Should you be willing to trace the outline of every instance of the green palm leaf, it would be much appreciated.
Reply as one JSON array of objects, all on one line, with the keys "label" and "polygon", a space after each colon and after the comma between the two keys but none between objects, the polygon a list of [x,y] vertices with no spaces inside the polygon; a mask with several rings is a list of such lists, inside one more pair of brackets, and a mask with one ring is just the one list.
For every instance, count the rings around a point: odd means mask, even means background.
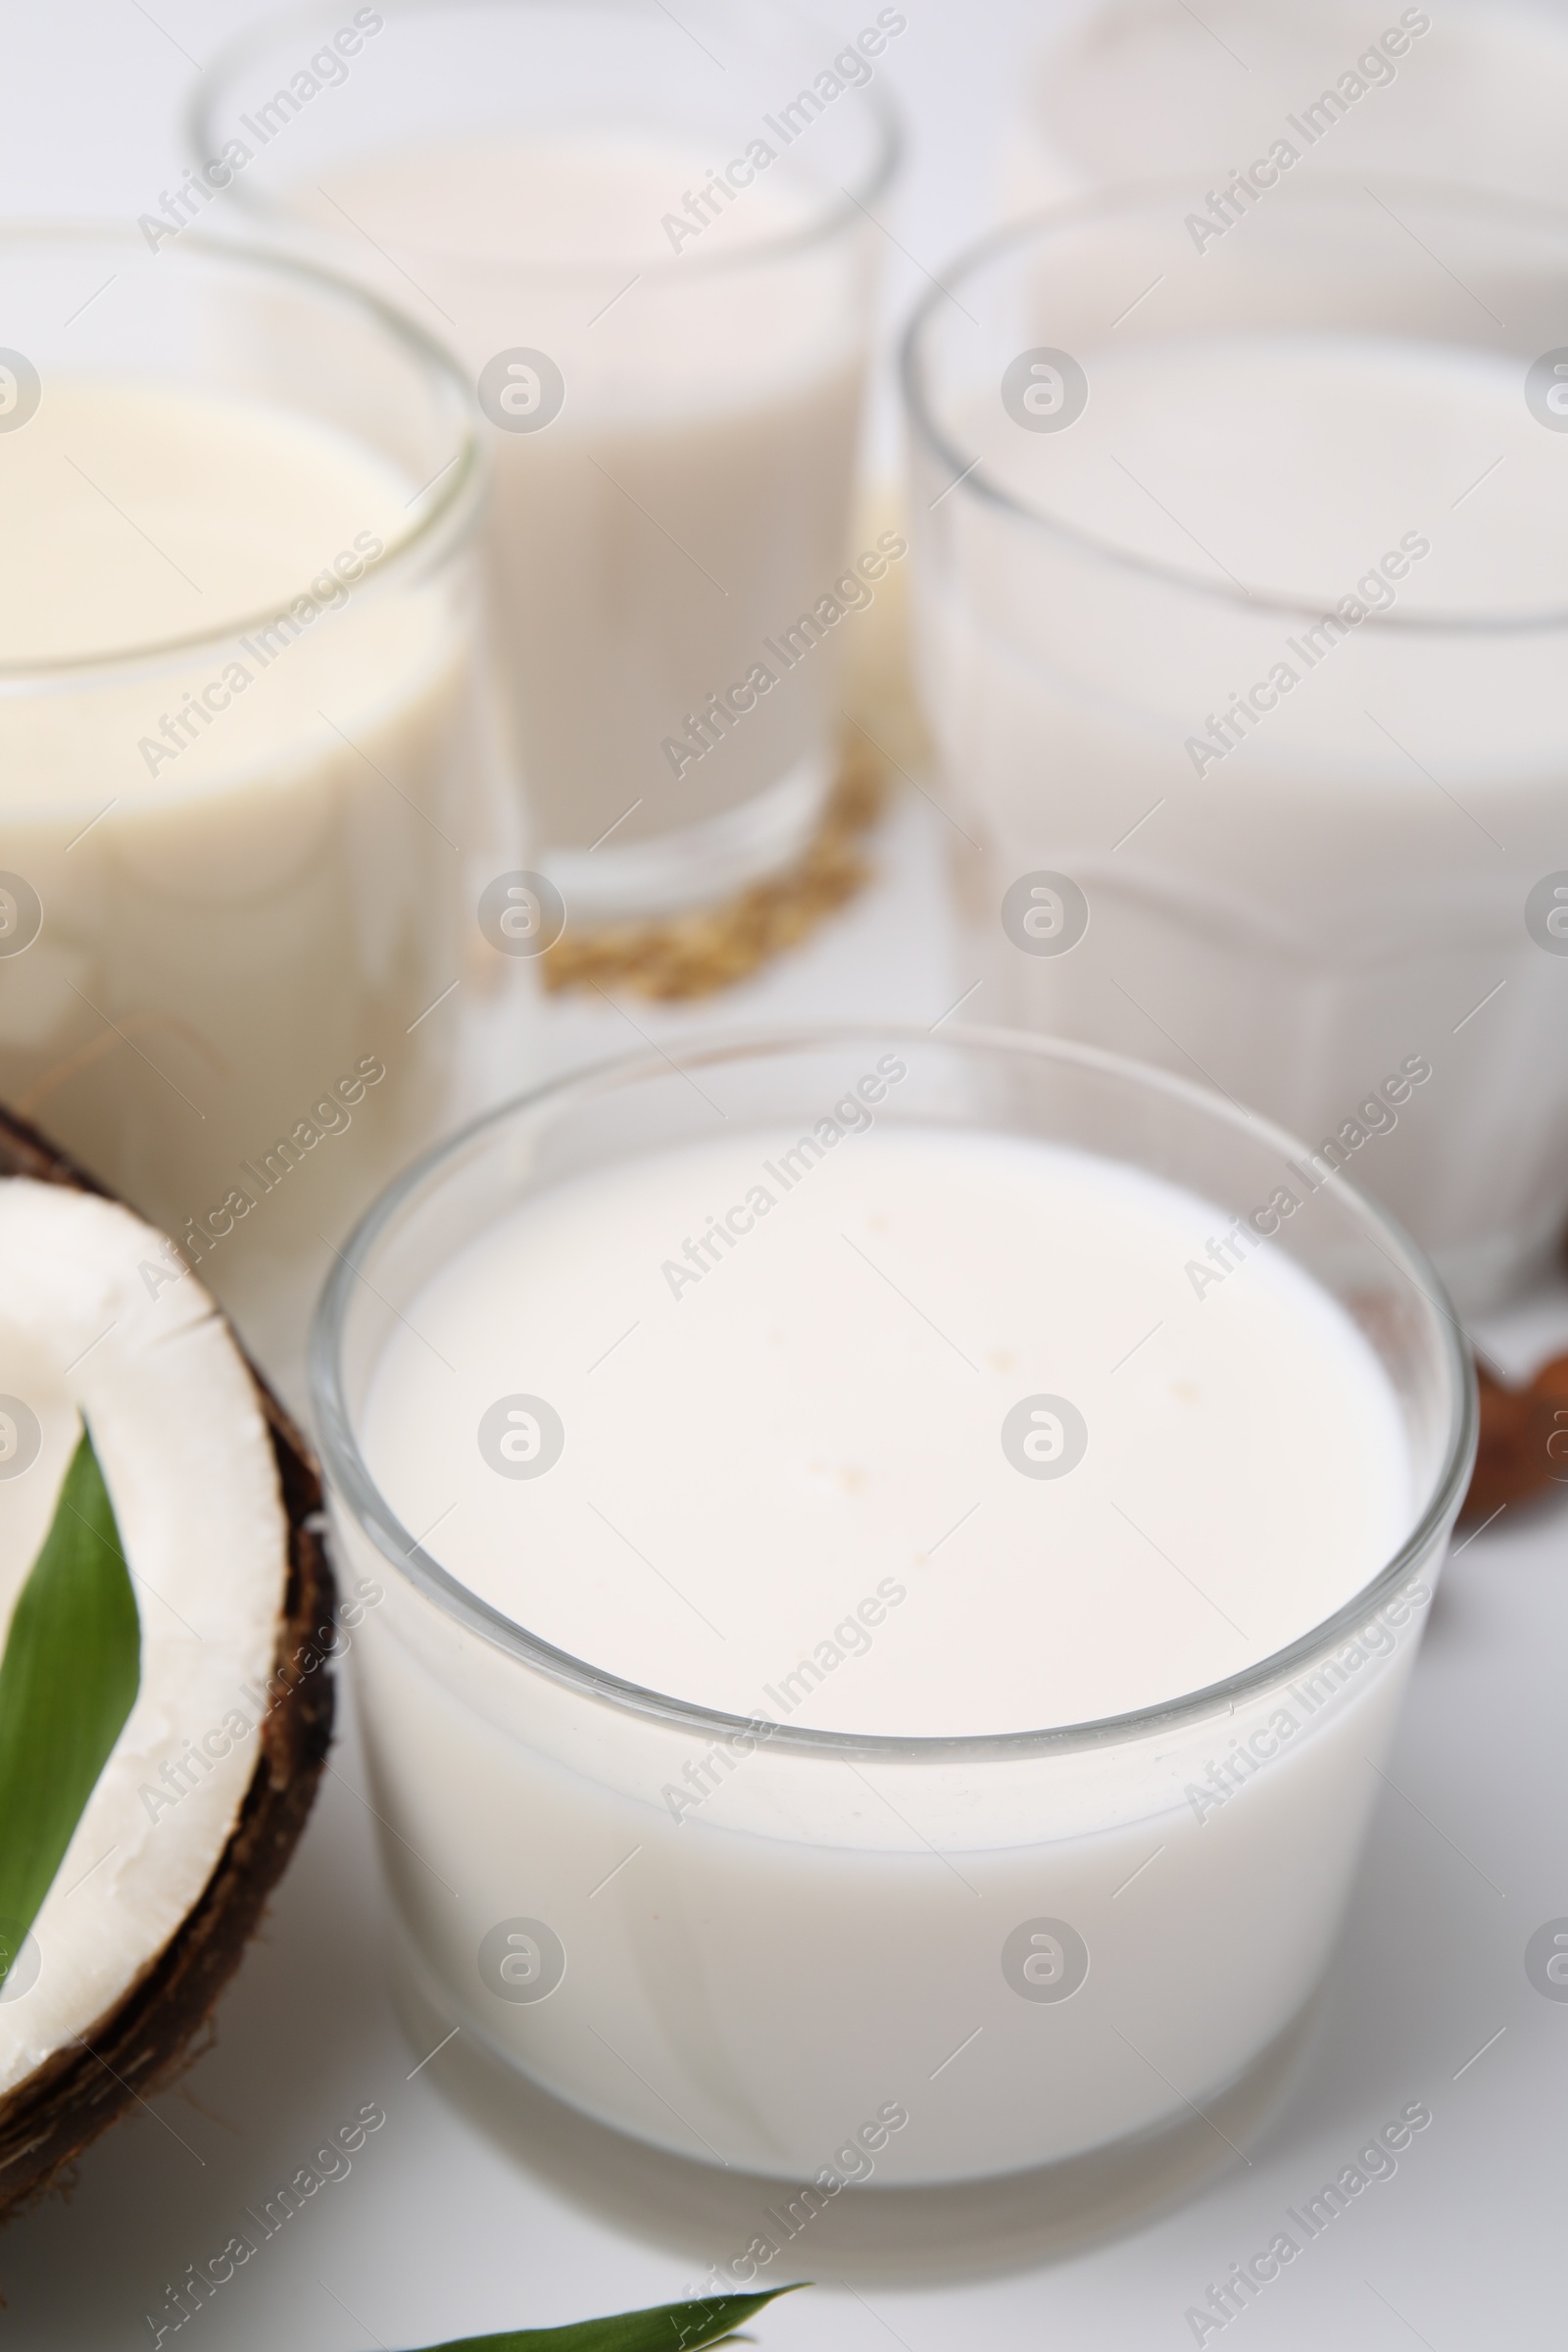
[{"label": "green palm leaf", "polygon": [[731,2339],[736,2328],[780,2294],[797,2290],[793,2284],[760,2293],[683,2302],[544,2329],[521,2329],[457,2340],[428,2348],[428,2352],[691,2352]]},{"label": "green palm leaf", "polygon": [[49,1890],[78,1823],[137,1695],[140,1668],[139,1617],[112,1505],[89,1436],[84,1432],[66,1474],[48,1535],[17,1601],[0,1666],[0,1982],[4,1981]]}]

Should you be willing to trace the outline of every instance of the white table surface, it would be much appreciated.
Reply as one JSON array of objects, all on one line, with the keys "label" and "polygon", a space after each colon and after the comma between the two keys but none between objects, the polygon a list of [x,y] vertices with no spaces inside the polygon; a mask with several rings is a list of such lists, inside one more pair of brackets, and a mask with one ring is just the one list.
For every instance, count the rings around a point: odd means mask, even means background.
[{"label": "white table surface", "polygon": [[[1224,2333],[1260,2351],[1544,2344],[1561,2339],[1557,2244],[1568,2145],[1568,2005],[1540,1997],[1522,1967],[1529,1934],[1568,1908],[1562,1658],[1568,1645],[1568,1509],[1509,1513],[1463,1548],[1444,1583],[1312,2042],[1295,2089],[1243,2160],[1230,2157],[1203,2193],[1136,2232],[1069,2260],[1042,2264],[1000,2209],[989,2268],[928,2251],[899,2273],[874,2265],[775,2307],[756,2329],[776,2352],[950,2352],[957,2345],[1174,2348],[1194,2341],[1184,2312],[1409,2100],[1429,2103],[1433,2127]],[[148,2344],[170,2281],[220,2250],[242,2217],[367,2101],[380,2102],[388,2123],[172,2342],[229,2352],[356,2352],[523,2325],[543,2326],[678,2296],[750,2230],[745,2196],[719,2176],[643,2155],[520,2102],[485,2101],[457,2043],[420,2067],[390,2007],[387,1927],[350,1705],[318,1804],[266,1927],[218,2011],[216,2043],[180,2083],[91,2151],[70,2201],[53,2200],[0,2235],[0,2341],[27,2352],[113,2352]],[[76,0],[49,13],[11,1],[0,18],[0,212],[134,216],[177,171],[173,116],[198,63],[252,10],[208,0]],[[943,818],[909,799],[883,829],[878,885],[794,956],[714,1004],[678,1010],[574,1003],[550,1007],[541,1048],[552,1067],[656,1037],[764,1018],[865,1012],[935,1021],[974,979],[945,907]],[[1052,0],[987,0],[960,7],[906,0],[911,26],[887,61],[912,125],[910,172],[893,215],[891,312],[989,218],[996,130],[1028,45],[1060,12]],[[1568,1343],[1568,1288],[1542,1298],[1485,1336],[1506,1364]],[[876,12],[838,0],[823,12],[850,32]]]}]

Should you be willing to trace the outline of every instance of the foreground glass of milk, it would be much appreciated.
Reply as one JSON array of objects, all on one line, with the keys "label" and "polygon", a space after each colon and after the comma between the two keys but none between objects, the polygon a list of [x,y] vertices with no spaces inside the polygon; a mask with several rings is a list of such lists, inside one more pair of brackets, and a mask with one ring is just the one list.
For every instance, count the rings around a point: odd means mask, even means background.
[{"label": "foreground glass of milk", "polygon": [[1560,126],[1568,100],[1568,41],[1561,23],[1544,10],[1494,0],[1438,9],[1400,5],[1370,13],[1355,0],[1217,0],[1198,14],[1178,0],[1100,0],[1041,47],[1022,85],[1003,171],[1006,196],[1020,213],[1100,187],[1183,173],[1198,210],[1281,146],[1286,170],[1432,178],[1541,201],[1560,201],[1568,189]]},{"label": "foreground glass of milk", "polygon": [[[284,1383],[301,1360],[307,1313],[336,1240],[388,1177],[442,1123],[459,1012],[503,965],[472,923],[469,864],[495,866],[500,781],[481,661],[481,579],[472,544],[481,466],[463,381],[433,343],[350,286],[280,261],[184,238],[153,257],[133,233],[17,230],[0,243],[0,1094],[171,1235]],[[153,1292],[182,1270],[173,1252],[145,1276]]]},{"label": "foreground glass of milk", "polygon": [[916,319],[906,347],[921,681],[952,790],[975,807],[991,864],[973,883],[978,939],[1011,1017],[1147,1056],[1217,1086],[1303,1134],[1319,1173],[1346,1165],[1403,1218],[1468,1310],[1501,1299],[1547,1260],[1568,1214],[1568,348],[1562,307],[1568,221],[1459,194],[1348,187],[1282,173],[1197,239],[1181,187],[1108,196],[1005,232],[965,261]]},{"label": "foreground glass of milk", "polygon": [[1073,2229],[1225,2160],[1288,2067],[1332,1946],[1473,1445],[1470,1370],[1432,1269],[1343,1178],[1284,1217],[1298,1145],[1203,1090],[1089,1050],[1015,1036],[840,1031],[727,1043],[608,1066],[527,1097],[417,1164],[364,1222],[326,1291],[312,1343],[315,1397],[345,1558],[385,1590],[355,1641],[402,1964],[437,2011],[564,2100],[657,2146],[799,2182],[908,2184],[1038,2168]]},{"label": "foreground glass of milk", "polygon": [[894,139],[877,74],[908,20],[887,7],[843,40],[781,7],[737,15],[720,5],[466,1],[271,20],[203,77],[191,206],[225,184],[228,204],[325,240],[457,350],[477,386],[497,474],[491,548],[503,671],[546,870],[575,918],[659,913],[723,896],[788,864],[809,842],[834,778],[841,647],[903,549],[847,544],[873,272],[885,239],[870,216],[891,171]]}]

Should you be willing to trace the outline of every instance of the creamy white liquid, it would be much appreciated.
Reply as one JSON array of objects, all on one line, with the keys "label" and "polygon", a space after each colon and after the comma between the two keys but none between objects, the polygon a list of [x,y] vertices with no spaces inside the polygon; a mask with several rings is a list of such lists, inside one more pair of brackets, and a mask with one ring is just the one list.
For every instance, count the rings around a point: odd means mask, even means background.
[{"label": "creamy white liquid", "polygon": [[[1409,1466],[1385,1377],[1344,1313],[1276,1251],[1200,1299],[1185,1267],[1226,1222],[1215,1208],[1123,1167],[1020,1140],[902,1128],[853,1135],[786,1191],[791,1133],[758,1131],[638,1161],[547,1194],[468,1244],[412,1303],[386,1348],[366,1414],[366,1455],[401,1518],[463,1582],[532,1633],[633,1683],[728,1711],[884,1735],[1009,1732],[1114,1715],[1215,1682],[1283,1646],[1343,1604],[1398,1544],[1411,1509]],[[563,1457],[538,1479],[497,1475],[474,1441],[485,1408],[512,1392],[545,1396],[565,1424]],[[1088,1455],[1059,1480],[1021,1475],[1001,1443],[1009,1408],[1035,1393],[1065,1396],[1089,1425]],[[751,1192],[735,1222],[756,1224],[698,1278],[682,1246]],[[781,1697],[780,1682],[807,1659],[814,1666]]]},{"label": "creamy white liquid", "polygon": [[[540,134],[523,141],[485,136],[419,143],[392,154],[368,155],[315,181],[313,214],[324,220],[333,204],[358,220],[350,188],[392,241],[449,265],[498,264],[565,270],[662,262],[689,247],[704,258],[736,257],[772,239],[807,227],[819,201],[819,191],[787,171],[753,180],[727,203],[715,198],[710,219],[688,213],[686,198],[711,181],[711,161],[694,144],[629,132],[613,140],[602,134]],[[697,232],[673,244],[663,222],[669,213]]]},{"label": "creamy white liquid", "polygon": [[[1467,1305],[1498,1295],[1537,1259],[1568,1209],[1568,1062],[1562,1043],[1568,966],[1526,933],[1527,894],[1565,861],[1560,630],[1420,630],[1409,621],[1517,620],[1568,609],[1568,484],[1563,440],[1529,413],[1520,367],[1500,358],[1381,337],[1273,336],[1175,336],[1080,352],[1091,389],[1085,414],[1060,433],[1021,431],[989,385],[962,411],[962,449],[1046,526],[1007,523],[961,492],[938,511],[944,545],[922,573],[923,685],[952,781],[989,820],[996,861],[988,914],[1013,1014],[1205,1077],[1315,1142],[1337,1136],[1370,1092],[1411,1055],[1431,1063],[1433,1078],[1355,1169],[1431,1250]],[[1064,871],[1088,894],[1090,930],[1070,954],[1031,956],[1004,939],[994,909],[1014,876]],[[1353,624],[1309,633],[1350,598]],[[1216,732],[1241,696],[1250,711]]]},{"label": "creamy white liquid", "polygon": [[[1125,1166],[989,1132],[857,1122],[852,1102],[815,1161],[796,1131],[745,1130],[567,1180],[467,1241],[411,1295],[390,1263],[373,1274],[396,1303],[359,1420],[369,1468],[412,1539],[504,1614],[602,1669],[750,1721],[730,1737],[605,1702],[476,1637],[408,1585],[340,1506],[344,1559],[388,1587],[356,1646],[384,1856],[411,1963],[438,2010],[588,2112],[680,2153],[807,2181],[890,2102],[908,2116],[877,2155],[880,2183],[972,2178],[1055,2160],[1192,2114],[1239,2078],[1301,2012],[1334,1937],[1430,1584],[1431,1564],[1328,1661],[1140,1737],[1008,1752],[801,1751],[800,1730],[1002,1734],[1133,1708],[1212,1682],[1306,1631],[1373,1576],[1420,1507],[1402,1423],[1367,1342],[1318,1286],[1265,1246],[1200,1298],[1188,1271],[1221,1222],[1209,1204]],[[1088,1447],[1061,1477],[1025,1476],[1003,1451],[1006,1413],[1040,1395],[1077,1406]],[[481,1451],[482,1417],[522,1397],[559,1415],[562,1450],[537,1477],[503,1476]],[[1017,1952],[1063,1921],[1089,1957],[1066,2002],[1035,1999]],[[691,1284],[674,1276],[715,1217],[734,1239]]]},{"label": "creamy white liquid", "polygon": [[[677,903],[787,856],[812,817],[826,780],[838,652],[830,629],[793,671],[762,644],[829,595],[843,563],[865,334],[861,267],[853,238],[794,242],[824,200],[777,160],[675,251],[663,221],[709,181],[713,158],[680,140],[585,132],[529,141],[420,145],[338,167],[288,192],[293,207],[347,242],[357,263],[459,350],[477,378],[498,353],[542,350],[564,377],[564,406],[537,431],[489,430],[496,472],[491,547],[504,676],[540,836],[576,906],[625,890]],[[623,862],[643,845],[756,803],[778,795],[750,834],[675,870]],[[776,681],[695,760],[663,748],[691,737],[686,720],[760,663]]]},{"label": "creamy white liquid", "polygon": [[373,531],[385,544],[398,533],[408,490],[398,473],[363,445],[287,412],[147,381],[57,378],[50,381],[37,414],[0,449],[0,526],[14,558],[0,577],[0,624],[8,663],[21,666],[114,658],[128,649],[205,635],[292,601],[309,579],[361,531]]},{"label": "creamy white liquid", "polygon": [[[42,927],[23,952],[0,956],[0,1092],[176,1237],[275,1365],[287,1365],[332,1236],[439,1115],[446,1046],[441,1014],[409,1035],[416,1018],[459,973],[463,865],[479,832],[468,614],[442,578],[381,594],[375,554],[404,538],[418,488],[357,440],[285,411],[145,380],[48,378],[37,415],[0,441],[0,637],[14,664],[105,663],[0,696],[0,860],[42,904]],[[109,667],[116,654],[206,638],[190,655]]]}]

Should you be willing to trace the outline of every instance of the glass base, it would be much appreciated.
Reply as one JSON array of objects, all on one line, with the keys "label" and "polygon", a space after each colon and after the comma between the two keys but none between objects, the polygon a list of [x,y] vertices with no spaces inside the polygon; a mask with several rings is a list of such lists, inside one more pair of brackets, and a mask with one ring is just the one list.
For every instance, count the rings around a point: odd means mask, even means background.
[{"label": "glass base", "polygon": [[[1288,2091],[1310,2033],[1316,1995],[1233,2082],[1175,2119],[1063,2162],[974,2180],[843,2191],[787,2236],[779,2222],[793,2189],[777,2180],[698,2162],[636,2140],[571,2108],[520,2073],[470,2022],[447,2009],[399,1931],[392,1938],[393,2004],[415,2056],[422,2060],[449,2036],[429,2074],[470,2122],[548,2186],[631,2235],[691,2260],[690,2292],[743,2291],[804,2278],[858,2286],[906,2286],[1019,2269],[1069,2257],[1197,2194],[1215,2175],[1244,2161],[1242,2152]],[[778,2251],[750,2280],[727,2267],[761,2233]]]},{"label": "glass base", "polygon": [[610,840],[597,849],[565,848],[540,850],[540,865],[561,892],[572,923],[581,926],[675,914],[719,901],[785,869],[804,854],[818,827],[834,778],[835,762],[830,753],[808,755],[772,785],[737,808],[655,838],[619,847]]}]

